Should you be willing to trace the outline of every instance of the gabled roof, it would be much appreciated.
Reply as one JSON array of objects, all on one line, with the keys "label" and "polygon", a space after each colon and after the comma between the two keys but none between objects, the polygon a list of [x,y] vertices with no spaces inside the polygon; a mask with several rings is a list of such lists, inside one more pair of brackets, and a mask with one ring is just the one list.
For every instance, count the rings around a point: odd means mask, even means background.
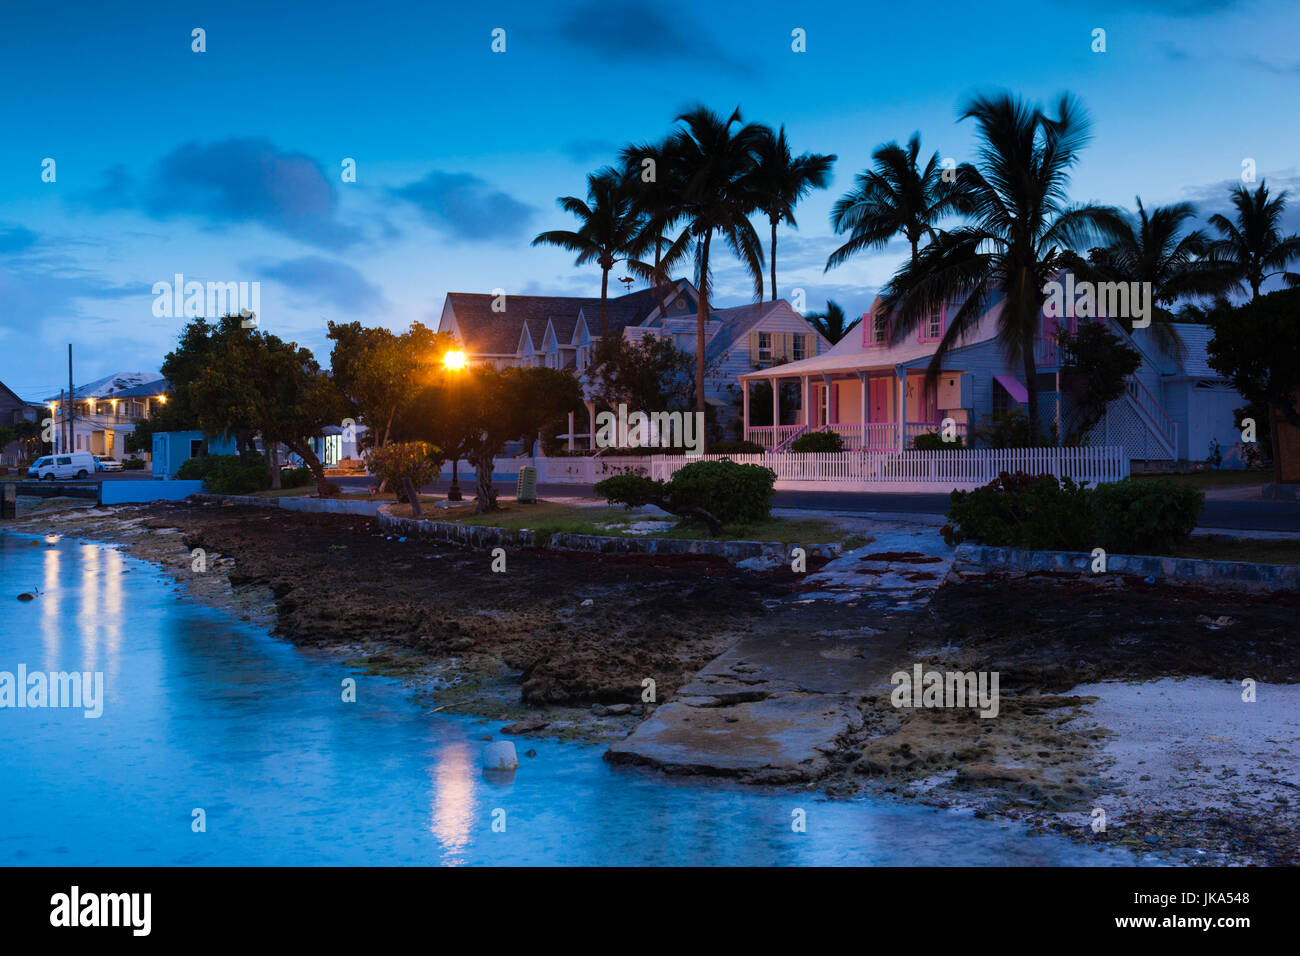
[{"label": "gabled roof", "polygon": [[1208,344],[1213,338],[1213,329],[1207,325],[1188,323],[1176,323],[1171,326],[1177,334],[1182,347],[1174,354],[1160,350],[1149,328],[1133,330],[1129,333],[1134,341],[1152,360],[1162,373],[1167,375],[1214,379],[1222,379],[1223,375],[1208,365]]},{"label": "gabled roof", "polygon": [[[157,372],[125,372],[113,374],[86,384],[74,387],[74,398],[78,400],[92,398],[117,398],[136,397],[159,394],[165,386],[165,381]],[[58,401],[61,397],[57,393],[44,399],[45,402]]]}]

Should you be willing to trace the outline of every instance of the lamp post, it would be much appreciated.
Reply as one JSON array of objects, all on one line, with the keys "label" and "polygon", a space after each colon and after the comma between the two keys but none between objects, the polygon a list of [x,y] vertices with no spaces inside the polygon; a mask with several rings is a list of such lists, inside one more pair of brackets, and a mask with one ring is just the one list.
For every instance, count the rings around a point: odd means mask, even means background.
[{"label": "lamp post", "polygon": [[[463,372],[466,366],[466,357],[464,351],[452,350],[445,353],[442,360],[444,368],[450,372],[459,373]],[[447,501],[461,502],[463,498],[458,482],[458,460],[453,458],[453,471],[451,484],[448,490]],[[458,373],[455,378],[457,384],[458,398],[460,378]]]}]

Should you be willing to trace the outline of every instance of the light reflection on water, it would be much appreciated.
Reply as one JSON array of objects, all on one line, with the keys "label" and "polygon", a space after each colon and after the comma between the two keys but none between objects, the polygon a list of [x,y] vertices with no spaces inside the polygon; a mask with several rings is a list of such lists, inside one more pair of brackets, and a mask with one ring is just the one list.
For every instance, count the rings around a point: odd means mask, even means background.
[{"label": "light reflection on water", "polygon": [[[0,534],[0,669],[101,670],[105,676],[104,717],[92,720],[70,710],[0,708],[0,865],[299,864],[622,864],[959,864],[1098,865],[1132,858],[1106,855],[1057,837],[1032,837],[994,822],[912,806],[823,800],[809,793],[751,790],[715,782],[681,781],[606,765],[600,747],[516,738],[522,766],[511,780],[487,780],[479,769],[482,735],[498,733],[500,725],[444,714],[424,715],[400,684],[358,676],[356,703],[343,703],[341,681],[352,673],[332,658],[298,650],[221,614],[180,600],[156,570],[106,547]],[[807,833],[791,832],[794,809],[807,811]],[[206,813],[207,831],[194,834],[190,824],[196,807]],[[39,581],[41,594],[31,603],[12,599]],[[505,832],[492,831],[494,810],[504,815]]]}]

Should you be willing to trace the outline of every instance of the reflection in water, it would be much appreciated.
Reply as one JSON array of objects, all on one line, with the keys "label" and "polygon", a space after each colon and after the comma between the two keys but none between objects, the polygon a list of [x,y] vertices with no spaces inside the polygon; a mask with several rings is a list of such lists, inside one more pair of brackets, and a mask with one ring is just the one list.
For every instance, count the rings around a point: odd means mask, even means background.
[{"label": "reflection in water", "polygon": [[433,799],[431,819],[431,830],[446,852],[443,861],[449,864],[465,863],[462,852],[470,841],[470,832],[475,820],[476,808],[476,782],[474,756],[467,741],[455,741],[442,748],[432,769]]},{"label": "reflection in water", "polygon": [[[89,543],[80,545],[80,586],[78,590],[78,611],[76,620],[83,653],[83,660],[80,669],[91,671],[98,669],[99,644],[97,636],[100,608],[100,556],[103,550],[98,546]],[[70,663],[63,666],[73,668]]]},{"label": "reflection in water", "polygon": [[45,547],[43,554],[43,575],[40,598],[42,639],[44,655],[44,668],[47,672],[58,669],[58,654],[61,641],[61,624],[59,580],[61,553],[57,548]]}]

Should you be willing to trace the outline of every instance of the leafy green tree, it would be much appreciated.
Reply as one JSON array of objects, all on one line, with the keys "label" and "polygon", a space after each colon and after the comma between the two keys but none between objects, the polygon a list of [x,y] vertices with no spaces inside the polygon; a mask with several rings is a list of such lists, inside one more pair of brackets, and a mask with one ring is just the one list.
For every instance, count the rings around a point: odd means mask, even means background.
[{"label": "leafy green tree", "polygon": [[[165,357],[161,370],[169,385],[169,401],[154,412],[151,418],[153,431],[178,431],[203,429],[200,403],[195,394],[195,386],[218,354],[227,349],[243,333],[241,316],[227,315],[213,323],[202,317],[194,318],[181,331],[177,347]],[[229,434],[234,440],[241,463],[248,466],[252,459],[254,426],[249,421],[230,418],[228,428],[218,432],[208,431],[208,435]]]},{"label": "leafy green tree", "polygon": [[910,244],[912,261],[916,262],[921,238],[936,239],[936,223],[960,208],[960,198],[952,174],[945,180],[938,151],[931,155],[924,168],[919,167],[920,134],[914,133],[904,148],[895,141],[882,145],[873,152],[874,167],[857,174],[855,187],[837,201],[831,214],[831,224],[837,234],[849,233],[849,239],[828,257],[826,271],[864,251],[882,249],[896,235],[903,235]]},{"label": "leafy green tree", "polygon": [[1062,421],[1062,432],[1081,439],[1100,421],[1108,405],[1123,394],[1127,377],[1134,373],[1141,364],[1141,355],[1126,344],[1101,321],[1081,323],[1073,336],[1065,328],[1058,331],[1058,346],[1061,359],[1061,390],[1071,396],[1073,407],[1069,421]]},{"label": "leafy green tree", "polygon": [[825,311],[821,312],[808,313],[804,317],[821,335],[833,344],[837,343],[847,336],[861,321],[860,317],[846,324],[846,316],[842,307],[832,300],[827,300]]},{"label": "leafy green tree", "polygon": [[[1297,404],[1300,388],[1300,288],[1274,291],[1236,307],[1221,302],[1209,315],[1214,334],[1207,348],[1209,365],[1225,377],[1239,393],[1255,406],[1267,406],[1277,410],[1289,425],[1300,429],[1300,408]],[[1267,422],[1256,422],[1257,431],[1269,430],[1269,447],[1277,452],[1274,456],[1275,476],[1279,476],[1283,448],[1272,433],[1272,420],[1270,415]]]},{"label": "leafy green tree", "polygon": [[1109,243],[1126,226],[1118,209],[1094,205],[1067,205],[1069,174],[1089,136],[1089,120],[1075,98],[1062,95],[1054,117],[1008,93],[975,97],[963,107],[960,118],[976,121],[979,164],[961,164],[955,177],[961,206],[971,223],[935,235],[915,260],[906,261],[881,293],[893,343],[904,341],[924,318],[949,302],[960,301],[926,371],[930,382],[938,376],[949,353],[971,331],[997,297],[1003,302],[997,321],[997,341],[1009,363],[1022,365],[1028,394],[1027,411],[1031,433],[1039,433],[1038,388],[1034,353],[1041,326],[1045,284],[1065,265],[1064,252]]},{"label": "leafy green tree", "polygon": [[777,255],[777,226],[782,221],[797,229],[794,208],[813,188],[824,188],[829,184],[830,171],[837,157],[833,154],[825,155],[806,152],[797,157],[793,157],[783,125],[777,134],[765,126],[757,142],[753,187],[757,194],[758,209],[768,218],[770,226],[770,297],[773,302],[777,299],[776,261]]},{"label": "leafy green tree", "polygon": [[613,409],[621,402],[633,410],[652,411],[685,411],[691,408],[693,396],[695,356],[679,348],[667,337],[646,336],[633,343],[620,336],[600,340],[593,349],[591,362],[585,374],[590,386],[590,393],[597,405]]},{"label": "leafy green tree", "polygon": [[576,231],[557,230],[540,233],[533,241],[533,245],[552,245],[577,253],[576,266],[594,262],[601,268],[601,333],[604,338],[608,333],[607,309],[609,273],[618,262],[626,261],[629,267],[648,277],[652,269],[634,258],[632,252],[644,243],[642,214],[636,203],[636,197],[624,175],[609,167],[588,176],[587,200],[569,196],[557,200],[561,208],[578,218],[580,225]]},{"label": "leafy green tree", "polygon": [[402,404],[411,398],[446,352],[456,347],[454,336],[435,332],[419,322],[413,322],[405,333],[396,334],[383,327],[367,328],[356,322],[343,324],[330,321],[328,336],[334,343],[331,354],[331,371],[335,384],[346,398],[348,409],[358,421],[366,426],[368,441],[372,447],[384,447],[391,438],[394,420]]},{"label": "leafy green tree", "polygon": [[1259,299],[1262,283],[1274,276],[1281,276],[1289,287],[1300,284],[1300,275],[1287,270],[1288,265],[1300,257],[1300,236],[1282,237],[1281,221],[1287,205],[1288,193],[1284,190],[1270,200],[1266,182],[1262,181],[1253,193],[1240,183],[1231,192],[1231,200],[1236,210],[1235,221],[1221,214],[1210,216],[1209,223],[1220,236],[1209,245],[1209,261],[1218,268],[1222,288],[1249,289],[1251,301]]}]

